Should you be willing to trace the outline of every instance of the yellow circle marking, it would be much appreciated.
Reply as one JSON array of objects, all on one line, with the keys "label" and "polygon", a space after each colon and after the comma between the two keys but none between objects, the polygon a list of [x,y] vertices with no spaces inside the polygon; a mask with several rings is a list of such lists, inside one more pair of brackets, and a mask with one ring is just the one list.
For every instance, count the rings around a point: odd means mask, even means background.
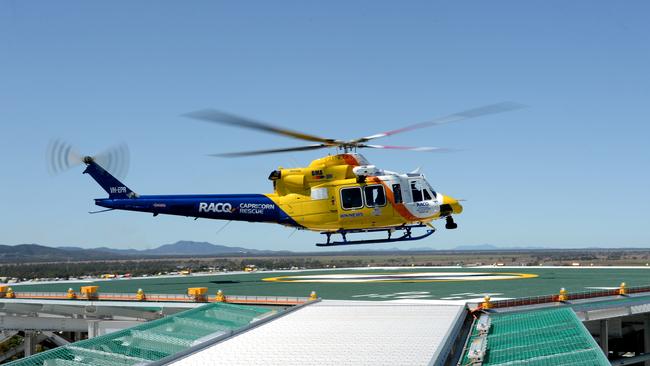
[{"label": "yellow circle marking", "polygon": [[[436,282],[451,282],[474,281],[514,280],[519,279],[528,279],[537,277],[540,275],[525,273],[495,272],[472,272],[471,275],[511,276],[503,278],[496,277],[492,278],[488,276],[479,278],[445,279],[401,279],[397,280],[385,279],[376,279],[378,280],[360,278],[356,279],[342,279],[333,277],[329,278],[324,277],[318,278],[308,278],[319,275],[309,276],[286,276],[263,278],[262,281],[271,282],[296,283],[374,283],[413,283]],[[418,274],[413,272],[407,273],[374,273],[366,275],[397,275]],[[425,275],[435,275],[435,273],[421,272]],[[458,274],[459,277],[468,274],[465,272]],[[332,276],[330,275],[322,275],[325,276]]]}]

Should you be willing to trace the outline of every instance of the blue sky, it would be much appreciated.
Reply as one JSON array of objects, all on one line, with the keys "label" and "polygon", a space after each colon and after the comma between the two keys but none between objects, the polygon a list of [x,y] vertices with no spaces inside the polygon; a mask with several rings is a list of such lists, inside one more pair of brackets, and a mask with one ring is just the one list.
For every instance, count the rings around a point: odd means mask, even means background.
[{"label": "blue sky", "polygon": [[49,245],[110,246],[118,248],[149,248],[183,239],[267,249],[316,250],[317,233],[302,232],[267,224],[233,223],[217,234],[223,222],[122,212],[88,215],[94,208],[92,199],[105,193],[78,168],[53,178],[46,173],[45,150],[50,139],[60,137],[74,144],[84,153],[94,153],[121,141],[130,144],[132,166],[125,183],[141,194],[188,193],[261,193],[272,191],[266,175],[278,166],[303,166],[322,153],[312,152],[227,160],[207,157],[212,153],[299,145],[299,141],[181,118],[181,114],[204,108],[215,108],[280,124],[289,128],[335,138],[351,138],[388,130],[449,113],[501,101],[515,101],[528,105],[527,109],[396,136],[376,143],[462,148],[454,154],[368,151],[364,155],[378,167],[405,172],[420,166],[439,192],[468,200],[456,231],[441,230],[427,240],[401,245],[449,248],[459,245],[486,243],[508,246],[585,247],[649,246],[650,169],[649,119],[650,83],[650,4],[645,1],[607,2],[582,1],[398,2],[364,1],[238,1],[155,2],[17,1],[0,2],[0,244],[39,243]]}]

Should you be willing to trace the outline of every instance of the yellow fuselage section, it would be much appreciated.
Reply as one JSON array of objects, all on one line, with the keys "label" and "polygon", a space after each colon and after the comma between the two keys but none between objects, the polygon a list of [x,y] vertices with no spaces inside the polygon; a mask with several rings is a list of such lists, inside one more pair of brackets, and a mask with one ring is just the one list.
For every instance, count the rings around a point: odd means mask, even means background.
[{"label": "yellow fuselage section", "polygon": [[433,191],[421,174],[400,174],[376,170],[376,174],[368,175],[361,175],[354,169],[366,167],[368,163],[363,156],[356,154],[339,154],[314,160],[308,167],[287,169],[280,168],[269,177],[274,183],[274,193],[266,195],[298,224],[307,229],[321,231],[383,228],[422,223],[426,224],[436,219],[461,212],[463,207],[454,199]]}]

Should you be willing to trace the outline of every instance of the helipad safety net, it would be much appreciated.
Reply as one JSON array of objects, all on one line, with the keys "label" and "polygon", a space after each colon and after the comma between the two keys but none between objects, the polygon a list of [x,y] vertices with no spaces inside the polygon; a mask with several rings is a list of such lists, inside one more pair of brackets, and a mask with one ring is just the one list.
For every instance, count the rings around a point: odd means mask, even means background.
[{"label": "helipad safety net", "polygon": [[[559,366],[563,365],[586,366],[610,366],[609,362],[593,338],[572,309],[568,307],[507,313],[493,313],[489,315],[491,324],[487,335],[486,352],[481,364],[486,366],[501,365],[516,366],[520,365],[535,366]],[[479,332],[475,327],[472,331],[468,344],[479,337]],[[474,364],[466,353],[461,364],[470,365]]]},{"label": "helipad safety net", "polygon": [[204,342],[243,327],[265,314],[275,310],[268,308],[245,306],[222,303],[213,303],[126,329],[90,339],[73,343],[6,364],[13,366],[84,366],[143,365],[177,353]]}]

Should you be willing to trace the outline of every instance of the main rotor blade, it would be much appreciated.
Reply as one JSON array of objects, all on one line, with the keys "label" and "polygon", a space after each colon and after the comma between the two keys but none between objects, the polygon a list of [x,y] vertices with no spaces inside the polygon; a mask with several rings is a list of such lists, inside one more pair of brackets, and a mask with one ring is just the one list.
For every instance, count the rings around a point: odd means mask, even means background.
[{"label": "main rotor blade", "polygon": [[448,148],[436,147],[413,147],[403,146],[381,145],[359,144],[358,147],[361,148],[387,149],[402,150],[412,151],[429,152],[452,152],[458,150]]},{"label": "main rotor blade", "polygon": [[318,144],[316,145],[310,145],[298,147],[288,148],[275,149],[261,150],[241,152],[226,153],[212,154],[208,156],[223,157],[240,157],[258,155],[280,153],[285,152],[314,150],[322,148],[330,147],[330,145],[322,144]]},{"label": "main rotor blade", "polygon": [[336,140],[323,138],[316,136],[294,131],[271,125],[267,123],[254,120],[211,109],[206,109],[184,114],[189,118],[241,127],[282,135],[298,139],[315,142],[319,142],[330,145],[336,145]]},{"label": "main rotor blade", "polygon": [[515,110],[524,108],[525,105],[513,102],[502,102],[500,103],[488,105],[441,117],[432,120],[414,124],[401,128],[360,138],[359,139],[351,140],[350,143],[360,143],[375,139],[413,130],[433,126],[460,121],[481,116]]}]

